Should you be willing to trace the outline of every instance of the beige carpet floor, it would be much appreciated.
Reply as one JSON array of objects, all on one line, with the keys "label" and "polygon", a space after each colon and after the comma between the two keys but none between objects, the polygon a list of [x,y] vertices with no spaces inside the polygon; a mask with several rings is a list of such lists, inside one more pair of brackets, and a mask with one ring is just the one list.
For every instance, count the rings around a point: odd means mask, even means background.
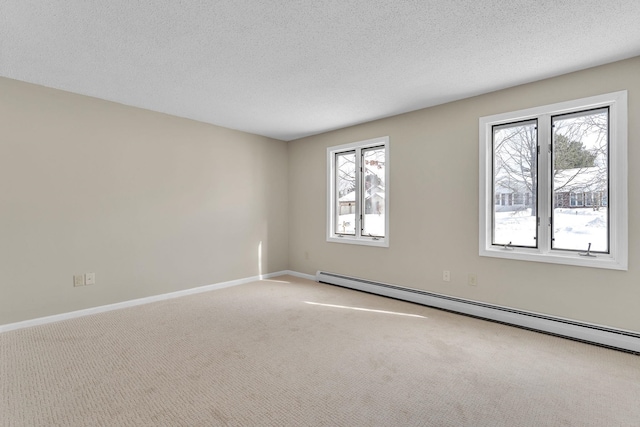
[{"label": "beige carpet floor", "polygon": [[624,353],[407,303],[287,276],[274,279],[0,334],[0,426],[566,426],[640,426],[640,357]]}]

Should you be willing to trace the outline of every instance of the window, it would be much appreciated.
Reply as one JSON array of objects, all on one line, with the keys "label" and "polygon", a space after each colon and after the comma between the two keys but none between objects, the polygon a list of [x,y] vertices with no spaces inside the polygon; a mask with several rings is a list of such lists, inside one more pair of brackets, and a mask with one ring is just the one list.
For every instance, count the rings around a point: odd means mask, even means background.
[{"label": "window", "polygon": [[579,207],[583,206],[583,194],[581,193],[570,193],[570,206],[573,207]]},{"label": "window", "polygon": [[388,136],[375,139],[328,148],[328,202],[327,241],[388,247],[388,209],[389,143]]},{"label": "window", "polygon": [[480,255],[523,260],[627,270],[627,91],[622,91],[583,99],[480,118],[479,124],[480,148]]}]

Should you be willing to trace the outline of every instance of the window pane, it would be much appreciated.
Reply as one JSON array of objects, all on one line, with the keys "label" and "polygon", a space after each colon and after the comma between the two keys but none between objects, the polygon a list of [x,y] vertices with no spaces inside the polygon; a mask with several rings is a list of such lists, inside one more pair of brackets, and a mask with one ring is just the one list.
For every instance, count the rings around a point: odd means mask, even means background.
[{"label": "window pane", "polygon": [[608,109],[595,110],[554,117],[552,121],[553,127],[553,191],[556,202],[552,215],[552,248],[558,249],[586,251],[590,243],[592,252],[609,252],[609,229],[607,200],[609,175],[608,166]]},{"label": "window pane", "polygon": [[385,200],[386,196],[385,189],[385,151],[384,147],[377,147],[375,148],[362,150],[363,170],[364,174],[363,179],[363,219],[362,236],[368,236],[385,237]]},{"label": "window pane", "polygon": [[336,209],[335,234],[344,234],[355,235],[356,192],[356,178],[355,151],[336,154],[335,164],[336,166],[336,185],[335,194],[336,199],[335,204]]},{"label": "window pane", "polygon": [[492,244],[497,245],[505,245],[510,244],[514,246],[537,247],[537,129],[537,121],[528,121],[493,127],[493,190],[494,196]]}]

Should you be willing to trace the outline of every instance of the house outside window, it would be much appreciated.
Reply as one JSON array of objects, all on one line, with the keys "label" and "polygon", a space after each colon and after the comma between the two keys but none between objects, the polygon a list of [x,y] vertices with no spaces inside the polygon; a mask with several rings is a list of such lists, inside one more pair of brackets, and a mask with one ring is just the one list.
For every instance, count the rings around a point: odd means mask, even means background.
[{"label": "house outside window", "polygon": [[614,269],[627,269],[627,93],[623,91],[583,99],[480,118],[479,124],[480,144],[480,255],[525,260]]},{"label": "house outside window", "polygon": [[388,136],[327,148],[328,184],[327,241],[345,243],[388,247],[388,225],[389,141]]}]

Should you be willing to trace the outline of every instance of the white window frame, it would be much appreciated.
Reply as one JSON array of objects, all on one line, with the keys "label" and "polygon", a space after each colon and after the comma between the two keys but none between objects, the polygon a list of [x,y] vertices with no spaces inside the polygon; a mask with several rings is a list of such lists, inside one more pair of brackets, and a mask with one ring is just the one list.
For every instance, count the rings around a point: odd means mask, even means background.
[{"label": "white window frame", "polygon": [[[389,145],[389,137],[386,136],[327,148],[327,232],[326,241],[331,242],[382,247],[389,247],[389,172],[390,168]],[[336,204],[335,189],[336,169],[335,162],[336,154],[343,152],[356,151],[356,172],[360,169],[361,155],[363,149],[384,146],[385,154],[385,199],[384,203],[385,229],[385,237],[374,237],[362,235],[361,230],[361,209],[363,205],[362,200],[362,170],[356,174],[356,190],[355,235],[339,234],[335,232],[336,209],[340,208]]]},{"label": "white window frame", "polygon": [[[479,255],[491,257],[620,270],[628,270],[628,200],[627,177],[628,173],[627,158],[627,90],[522,110],[483,117],[479,118]],[[506,247],[492,244],[493,212],[493,159],[492,126],[538,118],[538,140],[540,153],[548,153],[551,142],[551,116],[576,111],[609,106],[609,231],[610,245],[608,254],[596,253],[594,257],[581,256],[574,251],[551,250],[551,233],[549,221],[553,207],[549,180],[550,154],[540,154],[538,158],[538,186],[540,193],[538,200],[538,214],[541,222],[538,228],[538,248]]]}]

